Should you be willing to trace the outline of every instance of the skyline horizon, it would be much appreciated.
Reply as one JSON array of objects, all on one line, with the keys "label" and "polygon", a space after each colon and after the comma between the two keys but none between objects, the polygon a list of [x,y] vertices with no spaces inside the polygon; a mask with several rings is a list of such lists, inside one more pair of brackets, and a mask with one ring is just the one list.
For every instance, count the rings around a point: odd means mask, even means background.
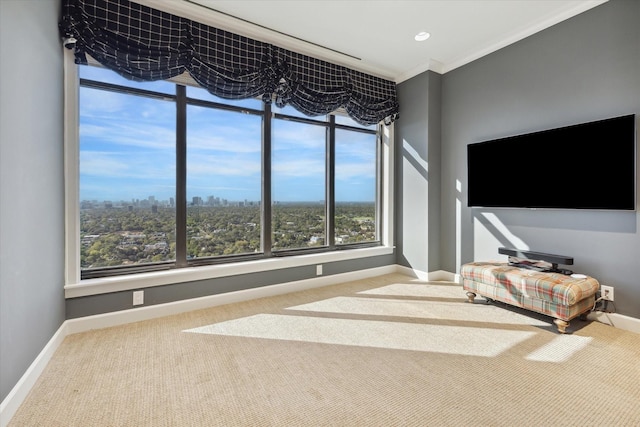
[{"label": "skyline horizon", "polygon": [[[165,198],[159,198],[152,195],[145,198],[119,199],[99,199],[95,198],[89,199],[85,198],[80,200],[80,203],[117,203],[121,204],[128,203],[132,203],[149,202],[153,200],[164,203],[170,203],[173,198],[175,203],[175,197]],[[307,204],[312,203],[325,203],[324,199],[319,200],[273,200],[271,204],[288,204],[303,203]],[[220,201],[228,203],[237,203],[246,202],[258,204],[262,204],[262,200],[238,199],[220,199]],[[337,204],[350,203],[367,204],[369,203],[373,204],[376,200],[342,200],[334,202]],[[211,206],[207,199],[202,198],[203,203],[196,206]],[[193,206],[192,200],[187,199],[188,206]],[[197,198],[201,196],[193,196]]]}]

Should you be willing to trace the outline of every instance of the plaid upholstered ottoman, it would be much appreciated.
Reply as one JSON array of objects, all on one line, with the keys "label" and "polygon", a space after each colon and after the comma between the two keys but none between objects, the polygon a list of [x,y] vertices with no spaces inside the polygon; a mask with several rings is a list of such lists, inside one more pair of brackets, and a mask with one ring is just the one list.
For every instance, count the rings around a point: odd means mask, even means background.
[{"label": "plaid upholstered ottoman", "polygon": [[461,272],[463,286],[471,303],[478,294],[490,300],[495,300],[553,317],[559,333],[565,333],[571,319],[587,313],[593,308],[595,301],[595,295],[599,288],[599,282],[592,277],[581,275],[568,275],[552,272],[542,272],[498,262],[473,262],[462,265]]}]

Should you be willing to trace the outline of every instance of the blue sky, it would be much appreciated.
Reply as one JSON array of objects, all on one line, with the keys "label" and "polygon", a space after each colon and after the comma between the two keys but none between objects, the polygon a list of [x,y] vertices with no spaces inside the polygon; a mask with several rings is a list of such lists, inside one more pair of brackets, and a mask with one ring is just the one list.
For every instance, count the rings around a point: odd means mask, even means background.
[{"label": "blue sky", "polygon": [[[167,200],[175,195],[175,106],[172,102],[86,88],[80,90],[80,200],[118,200],[146,199],[152,195],[158,200]],[[261,116],[190,106],[187,112],[187,199],[212,196],[231,201],[260,200],[261,173]],[[273,201],[318,201],[324,199],[325,128],[321,126],[311,126],[283,120],[273,120]],[[336,155],[336,201],[373,201],[375,197],[375,136],[339,130],[337,134]],[[94,67],[80,66],[82,77],[172,93],[174,85],[166,82],[136,83],[124,79],[112,72]],[[188,96],[209,99],[215,98],[202,89],[189,87]],[[246,100],[234,103],[260,108],[260,101]],[[301,115],[288,106],[284,112]]]}]

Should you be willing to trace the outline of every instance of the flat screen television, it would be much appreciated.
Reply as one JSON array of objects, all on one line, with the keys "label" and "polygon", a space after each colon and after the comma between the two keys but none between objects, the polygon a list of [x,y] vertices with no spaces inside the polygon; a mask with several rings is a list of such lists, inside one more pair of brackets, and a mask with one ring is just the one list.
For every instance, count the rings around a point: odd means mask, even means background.
[{"label": "flat screen television", "polygon": [[478,207],[618,210],[632,211],[636,210],[636,118],[635,114],[470,144],[467,147],[468,187],[468,207]]}]

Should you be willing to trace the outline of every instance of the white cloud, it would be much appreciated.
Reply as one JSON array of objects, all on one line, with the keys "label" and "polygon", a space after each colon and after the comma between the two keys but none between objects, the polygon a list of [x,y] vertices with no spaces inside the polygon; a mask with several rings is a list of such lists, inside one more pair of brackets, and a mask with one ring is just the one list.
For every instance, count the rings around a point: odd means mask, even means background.
[{"label": "white cloud", "polygon": [[336,180],[348,180],[357,179],[360,181],[367,178],[371,179],[375,178],[375,163],[351,163],[342,163],[336,166],[336,175],[335,173]]},{"label": "white cloud", "polygon": [[232,153],[261,153],[261,148],[260,133],[253,133],[245,132],[247,135],[238,135],[238,132],[233,131],[229,131],[229,128],[216,129],[215,133],[201,129],[195,132],[190,130],[188,134],[187,148],[189,152],[202,151],[200,152],[221,151]]},{"label": "white cloud", "polygon": [[175,166],[172,160],[168,161],[156,159],[141,155],[132,156],[128,153],[120,152],[85,152],[80,153],[81,176],[88,176],[108,178],[125,178],[142,180],[157,179],[175,179]]},{"label": "white cloud", "polygon": [[324,162],[313,159],[300,159],[287,162],[280,162],[274,163],[272,170],[276,176],[297,177],[306,177],[310,176],[315,177],[319,176],[324,178],[325,169]]},{"label": "white cloud", "polygon": [[175,150],[175,133],[174,129],[156,125],[145,124],[141,125],[134,122],[113,121],[108,125],[81,123],[80,130],[81,151],[86,146],[100,144],[101,148],[108,146],[127,146],[152,149],[157,150]]},{"label": "white cloud", "polygon": [[189,176],[252,176],[256,175],[260,176],[261,170],[260,158],[258,157],[257,161],[253,159],[235,158],[209,155],[207,156],[199,156],[195,159],[189,158],[187,163],[188,172]]}]

